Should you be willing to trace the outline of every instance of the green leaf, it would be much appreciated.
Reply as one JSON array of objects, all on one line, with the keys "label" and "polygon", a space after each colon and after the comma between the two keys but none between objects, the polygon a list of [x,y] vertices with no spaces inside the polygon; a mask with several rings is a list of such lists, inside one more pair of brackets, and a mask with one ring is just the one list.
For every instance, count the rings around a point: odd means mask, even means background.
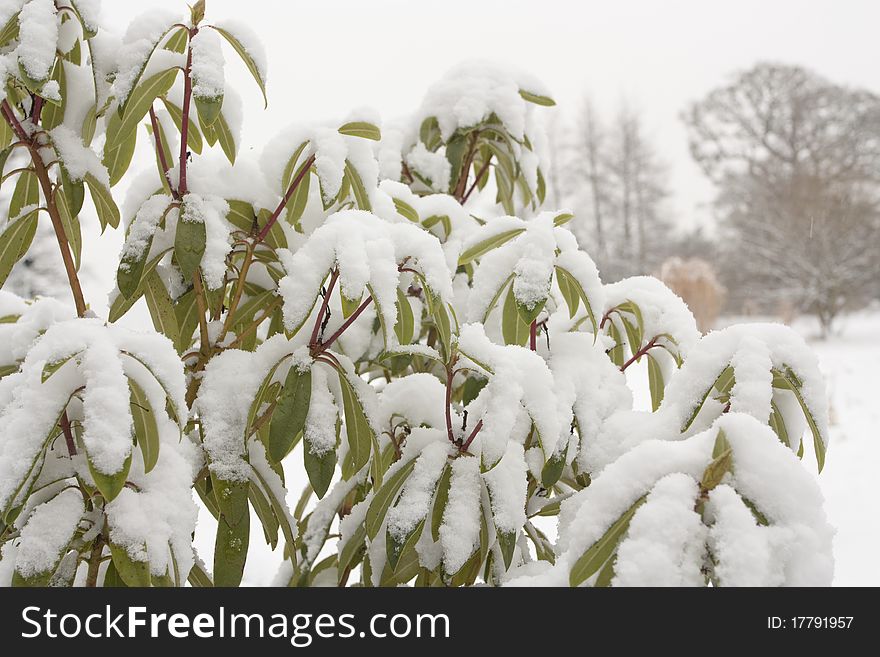
[{"label": "green leaf", "polygon": [[516,532],[503,532],[499,529],[496,529],[497,538],[502,555],[506,571],[510,568],[513,558],[515,550],[517,536]]},{"label": "green leaf", "polygon": [[235,164],[237,148],[237,143],[225,117],[222,113],[211,127],[214,131],[224,153],[231,164]]},{"label": "green leaf", "polygon": [[447,463],[444,467],[438,482],[431,515],[431,533],[432,539],[436,542],[440,540],[440,528],[442,524],[443,517],[448,500],[452,472],[451,465]]},{"label": "green leaf", "polygon": [[188,219],[187,204],[184,200],[180,209],[180,218],[177,225],[174,247],[176,261],[186,281],[192,280],[198,269],[205,252],[207,235],[204,221],[197,219]]},{"label": "green leaf", "polygon": [[225,29],[212,25],[210,27],[222,35],[232,46],[245,64],[257,83],[263,95],[264,103],[264,107],[268,107],[268,102],[265,87],[265,83],[256,63],[247,50],[235,36]]},{"label": "green leaf", "polygon": [[248,551],[250,519],[248,497],[249,481],[234,481],[218,479],[212,472],[213,488],[219,511],[218,525],[215,543],[214,566],[214,584],[218,587],[238,587],[241,581]]},{"label": "green leaf", "polygon": [[142,453],[144,462],[144,472],[147,473],[151,471],[157,462],[160,448],[160,441],[156,417],[153,409],[145,392],[133,379],[129,378],[130,398],[130,404],[133,422],[133,428],[136,439]]},{"label": "green leaf", "polygon": [[363,468],[369,459],[375,437],[366,416],[360,400],[355,389],[344,373],[339,372],[339,377],[343,400],[343,406],[349,450],[349,457],[343,465],[343,479],[348,480]]},{"label": "green leaf", "polygon": [[371,206],[369,196],[359,173],[349,160],[345,160],[344,174],[348,181],[353,195],[358,208],[362,210],[371,211]]},{"label": "green leaf", "polygon": [[127,298],[131,298],[140,290],[144,278],[147,261],[155,233],[151,233],[147,239],[146,243],[139,253],[125,252],[121,258],[117,273],[117,285],[121,293]]},{"label": "green leaf", "polygon": [[209,575],[197,560],[193,565],[188,575],[187,580],[193,587],[213,587],[213,583]]},{"label": "green leaf", "polygon": [[[112,187],[120,181],[128,169],[132,160],[137,141],[137,131],[133,130],[124,137],[120,139],[117,146],[109,151],[106,148],[102,159],[102,164],[107,168],[110,178],[110,186]],[[110,122],[112,123],[118,115],[115,113],[111,115]]]},{"label": "green leaf", "polygon": [[699,402],[695,405],[688,419],[682,427],[682,432],[687,431],[696,419],[699,413],[713,389],[719,390],[719,393],[726,394],[733,387],[734,381],[734,371],[732,367],[728,366],[720,373],[711,387],[707,389],[701,397]]},{"label": "green leaf", "polygon": [[[202,136],[191,115],[187,123],[187,145],[190,150],[197,154],[201,154],[203,150],[203,141]],[[181,108],[169,100],[163,95],[161,99],[179,133],[182,133],[182,119],[183,113]],[[171,162],[170,157],[167,161]],[[199,117],[201,121],[201,115]]]},{"label": "green leaf", "polygon": [[783,445],[790,448],[790,438],[785,423],[783,414],[775,402],[771,400],[771,412],[769,420],[769,426],[772,428],[779,438]]},{"label": "green leaf", "polygon": [[119,573],[111,557],[111,560],[106,569],[102,585],[105,588],[127,588],[127,585]]},{"label": "green leaf", "polygon": [[381,133],[379,128],[375,125],[371,123],[362,121],[353,121],[345,124],[339,128],[338,132],[343,135],[358,137],[378,141],[381,139]]},{"label": "green leaf", "polygon": [[594,585],[597,588],[605,588],[610,587],[615,574],[615,567],[617,559],[617,552],[615,552],[606,562],[599,574]]},{"label": "green leaf", "polygon": [[36,232],[38,217],[37,213],[31,213],[15,221],[10,225],[8,224],[0,235],[0,285],[4,284],[13,267],[26,252],[30,245]]},{"label": "green leaf", "polygon": [[303,444],[304,466],[310,483],[317,497],[321,500],[328,489],[334,474],[337,461],[336,449],[328,449],[321,454],[314,453],[313,446],[308,437],[304,435]]},{"label": "green leaf", "polygon": [[112,150],[118,147],[137,127],[141,120],[145,117],[156,98],[168,92],[176,79],[179,69],[173,68],[156,74],[140,83],[131,93],[126,101],[120,122],[116,128],[112,123],[108,124],[107,140],[105,146],[105,150]]},{"label": "green leaf", "polygon": [[112,501],[121,491],[125,485],[131,464],[131,454],[129,453],[120,470],[115,473],[107,474],[97,469],[94,465],[91,459],[87,454],[88,467],[98,489],[106,501]]},{"label": "green leaf", "polygon": [[149,587],[151,584],[151,580],[149,563],[145,561],[137,561],[131,558],[127,550],[123,547],[116,544],[111,541],[110,546],[112,562],[118,576],[127,587]]},{"label": "green leaf", "polygon": [[172,301],[166,287],[157,273],[153,271],[144,278],[143,285],[144,295],[155,329],[163,334],[173,342],[177,340],[178,334],[178,329]]},{"label": "green leaf", "polygon": [[396,211],[411,222],[417,223],[421,222],[419,216],[416,210],[409,204],[399,199],[394,198],[393,201]]},{"label": "green leaf", "polygon": [[269,433],[268,452],[271,461],[276,463],[281,461],[290,451],[294,447],[296,437],[303,432],[310,405],[311,387],[311,369],[300,371],[295,363],[290,368],[272,416]]},{"label": "green leaf", "polygon": [[64,65],[62,59],[56,59],[52,74],[50,79],[58,82],[61,99],[60,102],[55,102],[47,101],[44,105],[41,115],[41,122],[43,127],[48,131],[53,129],[62,123],[67,105],[67,98],[68,92]]},{"label": "green leaf", "polygon": [[62,189],[66,197],[68,208],[72,217],[75,217],[79,215],[83,206],[85,197],[85,186],[82,180],[72,180],[66,170],[64,166],[61,166],[60,175],[62,185]]},{"label": "green leaf", "polygon": [[512,284],[508,290],[502,312],[502,334],[505,344],[523,346],[528,342],[530,333],[530,325],[524,323],[518,310]]},{"label": "green leaf", "polygon": [[569,446],[569,442],[566,440],[564,449],[560,452],[558,451],[551,455],[542,469],[541,476],[541,481],[544,488],[549,489],[559,481],[565,467]]},{"label": "green leaf", "polygon": [[199,119],[200,125],[205,126],[210,126],[214,124],[220,115],[223,101],[223,94],[216,97],[210,98],[193,97],[196,107]]},{"label": "green leaf", "polygon": [[[273,471],[268,473],[264,476],[258,469],[252,467],[251,471],[253,476],[251,483],[252,486],[259,485],[263,493],[271,506],[288,547],[292,553],[295,537],[289,518],[290,514],[285,499],[279,498],[276,494],[276,490],[283,487],[283,483],[278,475]],[[277,478],[276,484],[282,484],[282,486],[273,486],[269,484],[266,478],[273,476]]]},{"label": "green leaf", "polygon": [[414,335],[414,317],[412,308],[405,294],[398,288],[397,291],[397,322],[395,325],[394,330],[400,344],[405,345],[412,343]]},{"label": "green leaf", "polygon": [[38,205],[40,200],[40,189],[38,177],[34,171],[30,169],[26,169],[19,174],[11,199],[8,216],[11,220],[19,217],[25,207]]},{"label": "green leaf", "polygon": [[797,400],[805,416],[813,438],[813,443],[818,469],[820,473],[824,467],[826,452],[826,443],[812,413],[802,395],[800,388],[800,382],[793,371],[788,368],[783,372],[774,368],[772,384],[774,388],[782,389],[791,391]]},{"label": "green leaf", "polygon": [[80,269],[82,249],[82,240],[80,224],[78,218],[71,215],[67,203],[66,197],[61,189],[56,187],[53,194],[55,203],[64,231],[66,237],[74,259],[74,264],[77,271]]},{"label": "green leaf", "polygon": [[652,406],[652,411],[657,411],[664,397],[665,387],[662,370],[656,358],[649,353],[646,353],[648,368],[648,374],[650,391]]},{"label": "green leaf", "polygon": [[365,548],[365,540],[366,532],[363,525],[358,525],[353,534],[340,550],[338,561],[340,574],[347,569],[354,566],[361,557]]},{"label": "green leaf", "polygon": [[390,508],[402,486],[413,470],[415,463],[415,459],[411,459],[401,465],[395,473],[386,479],[382,485],[376,492],[368,508],[365,519],[365,525],[368,539],[373,540],[377,536],[380,529]]},{"label": "green leaf", "polygon": [[0,48],[4,47],[9,44],[12,40],[17,39],[19,34],[19,12],[14,12],[10,17],[0,32]]},{"label": "green leaf", "polygon": [[181,27],[172,33],[171,35],[165,43],[163,49],[181,54],[185,52],[188,43],[189,31],[185,28]]},{"label": "green leaf", "polygon": [[[404,557],[416,552],[415,546],[419,539],[424,528],[425,520],[422,519],[415,528],[399,541],[392,535],[390,531],[386,531],[386,554],[388,565],[395,576],[395,580],[399,583],[410,579],[404,575],[409,571],[410,560]],[[419,560],[416,554],[416,562]]]},{"label": "green leaf", "polygon": [[486,253],[500,246],[521,234],[525,231],[525,228],[519,228],[500,233],[478,243],[465,250],[460,256],[458,262],[458,266],[462,266],[480,257]]},{"label": "green leaf", "polygon": [[86,113],[81,128],[81,132],[84,145],[89,146],[93,140],[97,125],[97,108],[95,104],[93,104]]},{"label": "green leaf", "polygon": [[701,479],[700,486],[703,491],[711,491],[720,484],[727,473],[732,471],[733,461],[733,454],[732,449],[726,438],[723,430],[719,430],[713,450],[713,460],[706,468]]},{"label": "green leaf", "polygon": [[[290,198],[286,207],[286,219],[289,224],[297,226],[306,208],[308,203],[312,175],[308,174],[304,174],[300,179]],[[295,178],[299,175],[303,168],[308,165],[308,162],[303,162],[300,166],[296,173]]]},{"label": "green leaf", "polygon": [[555,270],[558,278],[564,277],[568,286],[573,293],[577,294],[583,303],[591,322],[594,334],[598,334],[598,325],[592,304],[579,280],[565,268],[556,266]]},{"label": "green leaf", "polygon": [[556,227],[564,225],[570,221],[574,218],[574,214],[568,212],[564,212],[556,215],[554,218],[553,222]]},{"label": "green leaf", "polygon": [[570,572],[569,579],[570,585],[574,587],[579,586],[597,572],[611,557],[615,552],[620,541],[628,530],[630,522],[636,511],[645,501],[647,497],[643,496],[636,501],[603,535],[600,539],[589,548],[576,562]]},{"label": "green leaf", "polygon": [[248,498],[262,526],[266,543],[274,550],[277,545],[279,524],[270,504],[263,493],[259,486],[253,485],[253,481],[248,490]]},{"label": "green leaf", "polygon": [[108,225],[114,228],[118,227],[120,220],[120,215],[119,210],[110,193],[109,189],[100,182],[91,174],[87,173],[84,178],[84,180],[90,191],[100,223],[104,231]]},{"label": "green leaf", "polygon": [[520,96],[525,100],[532,103],[543,106],[555,106],[555,101],[550,97],[537,94],[521,89],[519,91]]}]

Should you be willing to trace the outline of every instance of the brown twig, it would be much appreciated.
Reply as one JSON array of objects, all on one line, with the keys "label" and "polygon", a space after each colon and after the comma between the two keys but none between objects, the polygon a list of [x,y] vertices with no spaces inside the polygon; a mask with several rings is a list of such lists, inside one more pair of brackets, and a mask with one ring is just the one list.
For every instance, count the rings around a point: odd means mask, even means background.
[{"label": "brown twig", "polygon": [[256,243],[260,243],[264,240],[286,206],[295,191],[303,179],[309,172],[311,167],[315,160],[315,156],[311,155],[308,159],[301,167],[295,178],[294,178],[284,196],[274,212],[268,219],[266,224],[259,233],[256,238]]}]

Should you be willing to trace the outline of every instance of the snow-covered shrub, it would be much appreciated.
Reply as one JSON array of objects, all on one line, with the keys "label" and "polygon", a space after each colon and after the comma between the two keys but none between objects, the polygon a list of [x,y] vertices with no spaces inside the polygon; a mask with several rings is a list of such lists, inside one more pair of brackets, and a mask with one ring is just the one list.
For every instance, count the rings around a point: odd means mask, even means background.
[{"label": "snow-covered shrub", "polygon": [[[607,286],[568,228],[570,212],[543,209],[546,166],[538,113],[554,103],[537,82],[488,65],[462,65],[432,87],[414,117],[383,128],[367,109],[320,125],[296,126],[273,137],[258,163],[240,154],[240,100],[224,79],[227,55],[244,63],[265,99],[266,65],[260,43],[245,26],[206,21],[203,1],[186,16],[151,14],[134,22],[121,41],[99,27],[96,2],[81,0],[4,0],[0,5],[3,86],[0,162],[17,162],[4,179],[16,184],[0,241],[0,284],[27,251],[41,216],[52,222],[76,309],[52,300],[0,296],[0,583],[26,584],[239,585],[247,561],[252,517],[284,561],[275,581],[284,585],[659,584],[828,584],[832,568],[829,530],[815,481],[798,462],[806,434],[821,470],[827,439],[824,385],[812,355],[798,337],[782,326],[737,326],[701,337],[684,303],[656,279],[638,277]],[[88,309],[76,272],[83,257],[80,219],[93,209],[103,229],[127,226],[107,321]],[[217,521],[213,567],[206,566],[191,548],[196,514],[192,490]],[[156,163],[129,180],[121,213],[110,189],[125,177],[136,153],[149,153]],[[154,327],[138,334],[114,323],[143,299]],[[630,386],[645,378],[652,410],[636,408]],[[287,488],[308,481],[295,505]]]}]

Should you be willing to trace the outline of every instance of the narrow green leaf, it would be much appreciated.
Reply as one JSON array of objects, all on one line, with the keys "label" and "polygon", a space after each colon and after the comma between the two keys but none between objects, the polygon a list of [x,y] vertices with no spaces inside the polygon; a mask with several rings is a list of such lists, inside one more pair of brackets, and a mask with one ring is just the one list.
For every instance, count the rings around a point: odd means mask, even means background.
[{"label": "narrow green leaf", "polygon": [[84,178],[84,180],[90,191],[100,223],[104,231],[108,225],[114,228],[118,227],[120,220],[120,215],[119,210],[108,189],[91,174],[87,173]]},{"label": "narrow green leaf", "polygon": [[133,379],[129,378],[130,400],[134,434],[143,456],[145,473],[149,473],[153,468],[158,460],[160,445],[159,433],[155,413],[145,392]]},{"label": "narrow green leaf", "polygon": [[368,538],[372,541],[377,535],[391,506],[404,483],[411,473],[415,464],[415,459],[411,459],[400,466],[396,472],[385,480],[381,487],[377,490],[368,508],[365,520],[365,525]]},{"label": "narrow green leaf", "polygon": [[211,25],[210,27],[222,35],[232,46],[245,64],[257,83],[263,95],[264,102],[264,106],[268,107],[268,102],[265,87],[265,82],[255,61],[242,44],[235,36],[225,29]]},{"label": "narrow green leaf", "polygon": [[432,539],[436,542],[440,540],[440,528],[442,524],[443,517],[448,500],[452,472],[451,465],[447,463],[444,467],[438,482],[431,515],[431,533]]},{"label": "narrow green leaf", "polygon": [[662,369],[659,363],[653,355],[647,353],[648,372],[649,384],[652,406],[652,411],[657,411],[663,399],[665,390]]},{"label": "narrow green leaf", "polygon": [[500,246],[521,234],[526,230],[523,228],[518,228],[500,233],[478,243],[465,250],[460,256],[458,262],[458,266],[462,266],[480,257],[486,253]]},{"label": "narrow green leaf", "polygon": [[338,129],[339,133],[344,135],[379,141],[381,137],[380,129],[375,125],[371,123],[362,121],[353,121],[345,124]]},{"label": "narrow green leaf", "polygon": [[36,232],[38,217],[36,213],[31,213],[17,220],[10,225],[8,224],[0,235],[0,287],[4,284],[13,267],[26,252],[32,241]]},{"label": "narrow green leaf", "polygon": [[502,312],[502,334],[505,344],[523,346],[528,342],[530,333],[530,326],[524,323],[518,311],[512,284],[508,290]]},{"label": "narrow green leaf", "polygon": [[616,520],[597,542],[592,545],[575,563],[570,573],[569,578],[570,585],[574,587],[579,586],[597,572],[611,557],[615,552],[620,541],[628,530],[630,522],[636,511],[645,502],[646,496],[639,498],[617,521]]},{"label": "narrow green leaf", "polygon": [[112,124],[108,124],[108,130],[105,150],[112,150],[118,147],[137,127],[141,120],[145,117],[156,98],[168,92],[174,82],[179,71],[177,67],[156,74],[138,84],[127,98],[120,122],[111,130]]},{"label": "narrow green leaf", "polygon": [[543,106],[553,106],[557,103],[550,97],[537,94],[521,89],[519,91],[520,96],[525,100],[532,103]]},{"label": "narrow green leaf", "polygon": [[343,406],[350,458],[343,464],[343,478],[347,480],[362,469],[369,459],[374,439],[373,433],[366,416],[356,391],[344,373],[339,372],[339,377],[343,400]]},{"label": "narrow green leaf", "polygon": [[240,585],[248,552],[250,519],[248,499],[249,481],[232,481],[219,479],[212,472],[213,488],[219,511],[219,517],[215,543],[214,566],[214,584],[218,587],[236,587]]},{"label": "narrow green leaf", "polygon": [[121,491],[125,485],[131,464],[131,454],[126,458],[121,469],[117,472],[112,474],[106,474],[96,468],[87,453],[88,467],[98,489],[107,502],[112,501]]},{"label": "narrow green leaf", "polygon": [[172,301],[166,287],[157,273],[153,271],[144,278],[143,285],[144,295],[155,329],[163,334],[174,342],[178,336],[178,329]]},{"label": "narrow green leaf", "polygon": [[192,280],[198,269],[205,252],[207,236],[205,223],[201,218],[197,219],[189,218],[187,204],[185,199],[180,210],[180,215],[175,236],[175,258],[185,280]]},{"label": "narrow green leaf", "polygon": [[151,584],[151,580],[149,563],[145,561],[136,561],[129,554],[125,547],[119,546],[111,541],[110,546],[112,562],[118,576],[127,587],[149,587]]},{"label": "narrow green leaf", "polygon": [[276,463],[281,461],[290,451],[294,447],[296,437],[303,432],[310,405],[312,378],[310,369],[300,371],[295,363],[290,368],[272,416],[269,433],[268,452],[271,461]]}]

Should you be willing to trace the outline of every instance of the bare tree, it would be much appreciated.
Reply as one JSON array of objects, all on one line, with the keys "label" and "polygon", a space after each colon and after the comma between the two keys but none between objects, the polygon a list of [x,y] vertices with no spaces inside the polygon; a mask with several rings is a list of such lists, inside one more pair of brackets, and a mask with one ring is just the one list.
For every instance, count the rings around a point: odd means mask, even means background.
[{"label": "bare tree", "polygon": [[689,108],[685,117],[690,133],[692,156],[719,187],[717,206],[728,236],[728,270],[733,280],[727,282],[732,298],[765,304],[792,303],[801,310],[816,313],[825,334],[841,310],[858,305],[876,291],[880,262],[880,98],[868,92],[835,85],[800,67],[759,64]]},{"label": "bare tree", "polygon": [[578,218],[577,230],[608,280],[615,280],[629,275],[649,273],[655,269],[665,255],[651,237],[652,233],[665,232],[668,228],[664,204],[666,196],[666,169],[647,138],[642,116],[626,104],[617,111],[610,122],[603,122],[592,101],[586,99],[568,148],[570,176],[564,182],[564,199],[575,208]]}]

